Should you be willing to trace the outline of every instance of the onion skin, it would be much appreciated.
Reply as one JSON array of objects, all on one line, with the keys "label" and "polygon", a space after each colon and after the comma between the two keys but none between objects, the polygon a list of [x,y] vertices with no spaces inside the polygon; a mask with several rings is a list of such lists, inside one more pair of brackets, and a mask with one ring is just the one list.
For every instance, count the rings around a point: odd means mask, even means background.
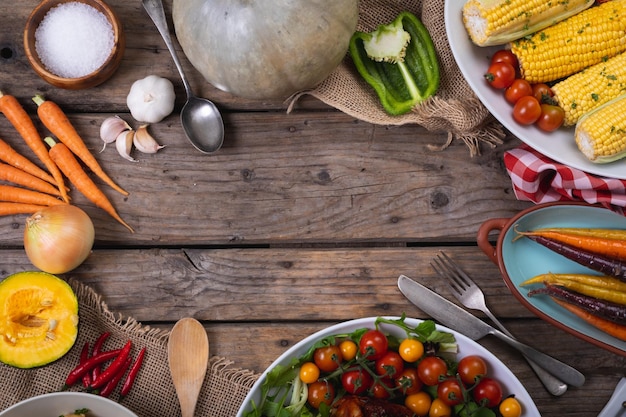
[{"label": "onion skin", "polygon": [[66,204],[47,207],[35,213],[27,219],[24,234],[24,248],[29,259],[34,266],[45,272],[53,274],[60,274],[68,272],[82,264],[91,252],[95,238],[95,232],[93,224],[88,215],[81,209],[75,206]]}]

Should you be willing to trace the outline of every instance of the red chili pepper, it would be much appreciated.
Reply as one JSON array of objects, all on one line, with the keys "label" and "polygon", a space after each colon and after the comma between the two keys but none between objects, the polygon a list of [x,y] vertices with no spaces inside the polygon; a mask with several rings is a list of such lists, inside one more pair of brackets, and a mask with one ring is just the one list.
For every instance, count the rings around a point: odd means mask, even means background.
[{"label": "red chili pepper", "polygon": [[[92,357],[100,353],[103,345],[110,335],[110,332],[103,332],[94,343],[92,351]],[[91,381],[95,380],[101,372],[101,367],[96,365],[91,372]]]},{"label": "red chili pepper", "polygon": [[129,340],[124,346],[119,354],[109,366],[105,369],[101,373],[96,380],[92,381],[90,389],[96,389],[101,388],[114,377],[123,365],[129,356],[132,346],[132,342]]},{"label": "red chili pepper", "polygon": [[104,397],[109,397],[125,374],[130,365],[132,361],[130,357],[127,357],[121,367],[117,371],[115,375],[107,382],[98,394]]},{"label": "red chili pepper", "polygon": [[[86,341],[81,351],[80,356],[79,364],[82,364],[86,362],[89,358],[90,357],[89,352],[89,343],[87,342]],[[91,376],[89,372],[87,372],[82,376],[82,381],[83,385],[85,388],[89,386],[91,382]]]},{"label": "red chili pepper", "polygon": [[98,356],[93,356],[86,361],[81,363],[70,372],[66,379],[66,381],[63,390],[77,383],[82,377],[85,373],[90,371],[96,366],[107,361],[117,357],[121,354],[122,349],[116,349],[114,350],[102,352]]},{"label": "red chili pepper", "polygon": [[140,351],[129,373],[125,380],[120,393],[120,399],[124,398],[130,391],[140,369],[142,365],[146,350],[145,346]]}]

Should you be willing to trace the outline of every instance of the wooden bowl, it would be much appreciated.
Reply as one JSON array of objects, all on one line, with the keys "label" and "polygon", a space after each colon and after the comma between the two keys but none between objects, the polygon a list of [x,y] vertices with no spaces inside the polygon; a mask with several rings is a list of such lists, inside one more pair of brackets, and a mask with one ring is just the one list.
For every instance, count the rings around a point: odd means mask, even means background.
[{"label": "wooden bowl", "polygon": [[[31,66],[40,77],[54,86],[66,89],[83,89],[97,86],[110,78],[120,65],[125,49],[125,37],[120,20],[112,8],[102,0],[43,0],[31,13],[27,21],[24,31],[24,47],[27,58]],[[114,37],[113,47],[106,61],[96,70],[89,74],[76,78],[64,78],[53,73],[46,68],[37,54],[35,43],[35,32],[49,10],[57,5],[74,1],[90,5],[103,14],[112,25]]]}]

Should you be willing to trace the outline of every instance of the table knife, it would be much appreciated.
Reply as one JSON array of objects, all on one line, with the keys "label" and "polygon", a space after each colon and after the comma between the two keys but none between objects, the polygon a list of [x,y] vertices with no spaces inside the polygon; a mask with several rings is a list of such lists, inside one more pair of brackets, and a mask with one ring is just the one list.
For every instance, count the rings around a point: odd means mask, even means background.
[{"label": "table knife", "polygon": [[564,363],[510,337],[453,303],[427,288],[402,274],[398,280],[398,286],[401,292],[415,305],[438,322],[474,340],[478,340],[488,335],[492,335],[507,343],[530,358],[552,374],[568,384],[577,387],[583,386],[585,379],[584,375],[574,368]]}]

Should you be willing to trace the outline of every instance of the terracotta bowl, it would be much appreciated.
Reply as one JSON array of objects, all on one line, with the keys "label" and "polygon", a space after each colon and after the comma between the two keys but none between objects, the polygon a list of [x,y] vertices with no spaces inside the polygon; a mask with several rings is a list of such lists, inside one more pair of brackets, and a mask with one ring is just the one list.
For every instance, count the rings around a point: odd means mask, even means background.
[{"label": "terracotta bowl", "polygon": [[[626,342],[613,337],[586,323],[554,302],[551,298],[544,295],[528,297],[529,290],[544,285],[540,284],[520,286],[522,282],[538,275],[548,273],[574,273],[600,275],[600,274],[560,255],[527,238],[518,238],[518,231],[527,231],[540,228],[559,227],[626,229],[626,218],[607,209],[582,203],[548,203],[537,205],[523,211],[511,218],[498,218],[487,220],[480,226],[477,237],[478,246],[499,268],[506,285],[518,301],[538,317],[567,332],[588,342],[622,356],[626,356]],[[489,240],[490,232],[499,232],[495,247]]]},{"label": "terracotta bowl", "polygon": [[[120,65],[125,49],[125,37],[120,20],[112,8],[102,0],[43,0],[31,13],[27,21],[24,31],[24,47],[27,58],[31,66],[40,77],[52,85],[66,89],[83,89],[97,86],[110,78]],[[72,1],[87,4],[104,14],[112,26],[114,34],[114,44],[110,54],[102,66],[93,72],[84,76],[76,78],[65,78],[52,73],[46,68],[37,54],[35,46],[35,32],[49,10],[60,4],[67,3]]]}]

